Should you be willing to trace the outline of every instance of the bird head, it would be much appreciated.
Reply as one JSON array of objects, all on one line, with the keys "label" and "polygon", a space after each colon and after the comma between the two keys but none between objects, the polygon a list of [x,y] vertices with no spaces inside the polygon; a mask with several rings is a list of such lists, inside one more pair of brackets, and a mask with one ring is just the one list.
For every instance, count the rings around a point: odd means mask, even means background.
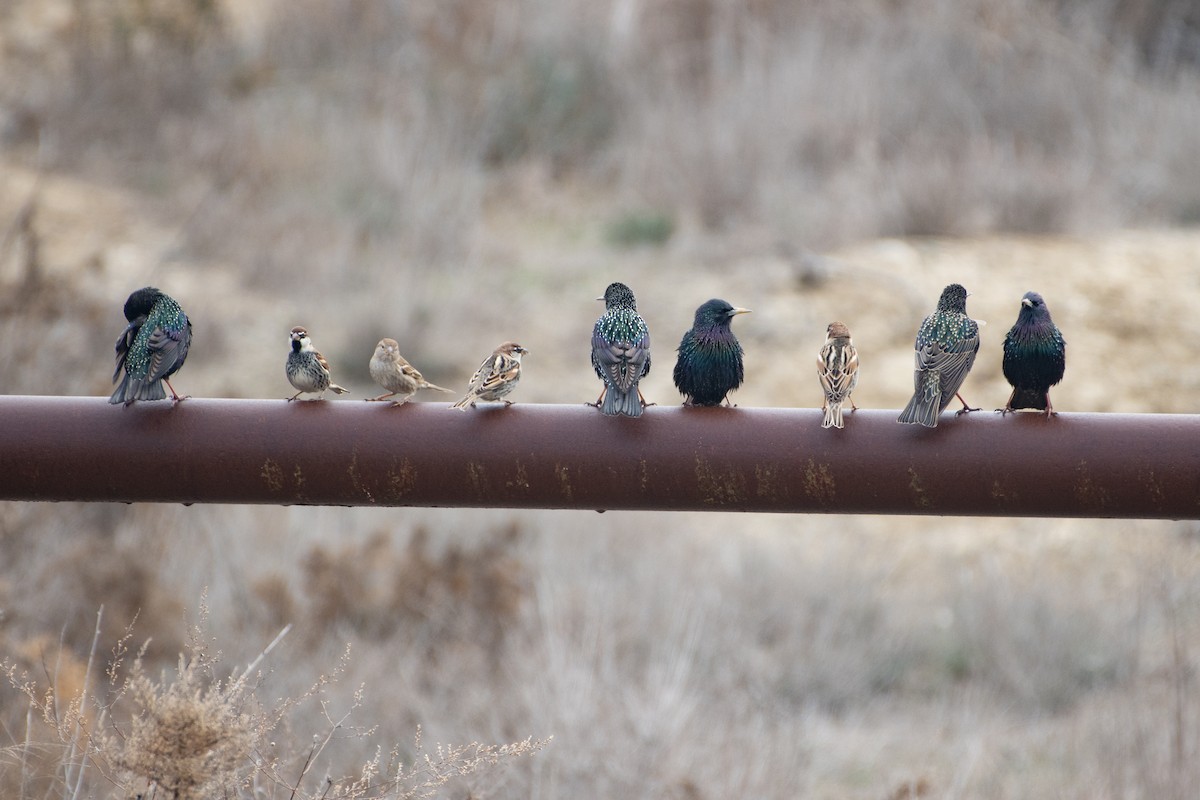
[{"label": "bird head", "polygon": [[149,286],[133,291],[125,302],[123,311],[126,319],[131,322],[140,317],[145,317],[150,314],[161,293],[157,288]]},{"label": "bird head", "polygon": [[965,306],[968,293],[962,285],[954,283],[945,287],[938,301],[937,310],[942,311],[965,313]]},{"label": "bird head", "polygon": [[399,355],[399,346],[396,340],[389,338],[383,338],[377,345],[375,353],[375,357],[390,358],[394,358]]},{"label": "bird head", "polygon": [[522,356],[529,353],[527,349],[516,343],[512,342],[505,342],[494,351],[498,354],[504,354],[512,357],[519,362]]},{"label": "bird head", "polygon": [[1019,317],[1029,319],[1041,319],[1049,317],[1049,312],[1041,295],[1036,292],[1026,292],[1021,301],[1021,305]]},{"label": "bird head", "polygon": [[305,328],[301,326],[297,326],[290,330],[289,340],[292,351],[299,352],[312,349],[311,341]]},{"label": "bird head", "polygon": [[740,314],[750,313],[750,309],[735,307],[726,301],[714,298],[701,305],[695,313],[694,326],[698,328],[729,327],[733,317]]},{"label": "bird head", "polygon": [[624,284],[619,282],[614,282],[607,287],[603,296],[596,299],[605,301],[606,310],[624,308],[636,311],[636,300],[634,295],[630,288]]},{"label": "bird head", "polygon": [[840,338],[850,338],[851,335],[846,325],[838,321],[833,321],[827,327],[827,338],[831,339]]}]

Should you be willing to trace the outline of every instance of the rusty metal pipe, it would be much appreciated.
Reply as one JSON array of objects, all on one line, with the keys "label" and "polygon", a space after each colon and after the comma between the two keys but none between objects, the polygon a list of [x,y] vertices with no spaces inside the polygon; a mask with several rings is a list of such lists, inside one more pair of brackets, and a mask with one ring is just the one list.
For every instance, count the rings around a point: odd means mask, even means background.
[{"label": "rusty metal pipe", "polygon": [[385,403],[191,399],[174,407],[165,402],[112,406],[104,398],[0,397],[0,499],[19,500],[610,509],[702,510],[955,515],[1165,518],[1200,518],[1200,415],[1061,414],[1056,418],[979,412],[959,419],[945,413],[937,430],[897,424],[895,411],[857,411],[842,431],[820,429],[820,412],[807,409],[653,407],[639,420],[609,418],[586,406],[522,404],[454,411],[441,404],[410,404],[396,409]]}]

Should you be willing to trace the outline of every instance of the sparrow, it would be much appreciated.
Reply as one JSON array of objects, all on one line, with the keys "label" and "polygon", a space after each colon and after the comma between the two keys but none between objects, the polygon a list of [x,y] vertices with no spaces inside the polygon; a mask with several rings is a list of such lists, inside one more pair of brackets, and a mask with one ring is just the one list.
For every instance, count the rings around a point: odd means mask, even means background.
[{"label": "sparrow", "polygon": [[1065,372],[1065,340],[1055,324],[1041,295],[1035,292],[1027,292],[1022,298],[1017,321],[1004,337],[1002,367],[1003,375],[1014,388],[1005,406],[999,411],[1003,414],[1020,409],[1035,409],[1043,411],[1046,416],[1055,415],[1049,396],[1049,388],[1059,383]]},{"label": "sparrow", "polygon": [[316,393],[321,401],[325,391],[330,390],[338,394],[343,394],[349,391],[331,381],[330,367],[327,361],[313,346],[305,327],[297,326],[290,331],[290,350],[286,364],[286,374],[291,385],[299,391],[287,401],[296,400],[302,393]]},{"label": "sparrow", "polygon": [[898,418],[898,422],[936,428],[939,415],[956,395],[964,406],[957,414],[980,410],[968,406],[958,392],[973,364],[980,345],[978,323],[967,316],[965,308],[967,292],[960,284],[950,284],[942,292],[936,310],[924,320],[918,332],[915,343],[914,395]]},{"label": "sparrow", "polygon": [[397,396],[391,405],[396,406],[404,404],[421,388],[450,393],[451,390],[430,383],[398,352],[398,343],[392,338],[383,338],[377,345],[369,364],[370,375],[379,385],[388,390],[387,394],[372,398],[367,398],[367,401],[380,401]]},{"label": "sparrow", "polygon": [[638,385],[641,378],[650,372],[650,339],[647,325],[636,309],[636,302],[633,292],[623,283],[615,282],[608,286],[603,296],[596,299],[604,301],[606,310],[595,323],[591,341],[591,361],[597,375],[604,383],[604,387],[595,404],[606,415],[640,417],[646,404]]},{"label": "sparrow", "polygon": [[740,386],[744,378],[743,349],[730,328],[733,317],[751,310],[735,307],[722,299],[711,299],[696,309],[693,327],[684,334],[678,348],[678,355],[673,373],[674,383],[685,398],[684,405],[715,406],[728,401],[727,394]]},{"label": "sparrow", "polygon": [[848,329],[843,323],[835,321],[827,326],[827,339],[817,359],[818,376],[824,393],[823,406],[824,416],[822,428],[839,427],[844,428],[842,406],[847,399],[851,402],[852,410],[857,410],[850,396],[858,382],[859,358]]},{"label": "sparrow", "polygon": [[479,366],[470,381],[467,394],[451,407],[462,410],[468,405],[474,407],[477,401],[490,401],[503,400],[506,406],[511,406],[512,402],[504,398],[515,388],[521,377],[521,357],[530,352],[518,344],[511,342],[506,342],[494,350]]},{"label": "sparrow", "polygon": [[128,405],[137,400],[161,400],[166,398],[163,382],[170,390],[173,403],[182,400],[168,380],[183,364],[187,356],[192,336],[192,325],[186,314],[175,300],[154,287],[145,287],[133,292],[125,302],[123,311],[128,323],[115,345],[116,368],[113,377],[114,384],[123,371],[125,375],[110,397],[110,403]]}]

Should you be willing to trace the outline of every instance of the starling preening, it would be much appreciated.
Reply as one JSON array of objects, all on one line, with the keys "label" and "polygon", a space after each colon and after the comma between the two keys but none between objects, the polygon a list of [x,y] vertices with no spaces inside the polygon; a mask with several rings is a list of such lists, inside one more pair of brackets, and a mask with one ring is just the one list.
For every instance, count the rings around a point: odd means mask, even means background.
[{"label": "starling preening", "polygon": [[472,377],[466,395],[451,407],[462,410],[468,405],[474,407],[477,401],[490,401],[503,400],[506,406],[512,405],[511,401],[504,399],[516,386],[521,376],[521,357],[530,352],[518,344],[511,342],[505,342],[483,361]]},{"label": "starling preening", "polygon": [[1017,321],[1004,337],[1002,367],[1004,376],[1014,388],[1002,413],[1023,409],[1041,410],[1048,416],[1055,414],[1049,396],[1049,388],[1061,381],[1065,370],[1065,340],[1055,324],[1041,295],[1035,292],[1027,292],[1022,299]]},{"label": "starling preening", "polygon": [[175,300],[153,287],[146,287],[131,293],[124,305],[124,314],[129,323],[116,343],[116,369],[113,376],[114,384],[124,369],[124,376],[110,398],[110,403],[127,405],[137,400],[161,400],[166,398],[163,382],[170,388],[173,403],[182,400],[168,380],[184,364],[191,341],[192,327],[186,314]]},{"label": "starling preening", "polygon": [[591,361],[597,375],[605,384],[596,404],[605,415],[641,416],[645,403],[638,386],[639,380],[650,372],[650,339],[647,325],[636,309],[636,302],[633,292],[623,283],[615,282],[608,286],[603,297],[597,299],[604,301],[606,309],[595,324],[591,341],[592,348]]},{"label": "starling preening", "polygon": [[291,330],[289,339],[291,348],[286,364],[286,374],[291,385],[299,391],[287,401],[296,400],[302,393],[317,393],[319,400],[323,398],[324,392],[329,389],[337,394],[347,394],[348,390],[332,382],[329,364],[325,358],[315,349],[305,328],[298,325]]},{"label": "starling preening", "polygon": [[848,329],[843,323],[835,321],[827,326],[827,339],[818,356],[817,365],[820,383],[823,390],[823,428],[844,428],[842,405],[847,399],[851,402],[852,410],[856,410],[851,395],[858,382],[859,359]]},{"label": "starling preening", "polygon": [[[939,415],[956,395],[971,368],[979,347],[978,324],[967,316],[965,308],[967,292],[960,284],[950,284],[943,290],[934,313],[925,318],[917,334],[915,348],[914,395],[898,418],[898,422],[936,427]],[[959,414],[980,409],[969,407],[959,394],[959,399],[964,405]]]},{"label": "starling preening", "polygon": [[712,299],[700,306],[695,314],[693,327],[684,334],[678,349],[678,355],[673,374],[675,384],[685,398],[684,405],[715,406],[728,401],[727,394],[740,386],[744,378],[743,349],[730,327],[733,316],[749,313],[750,309],[738,308],[721,299]]},{"label": "starling preening", "polygon": [[419,390],[426,389],[449,393],[451,390],[429,383],[399,352],[399,345],[394,339],[384,338],[378,344],[369,363],[370,374],[374,380],[389,392],[380,396],[366,399],[370,401],[381,401],[393,398],[393,406],[403,405]]}]

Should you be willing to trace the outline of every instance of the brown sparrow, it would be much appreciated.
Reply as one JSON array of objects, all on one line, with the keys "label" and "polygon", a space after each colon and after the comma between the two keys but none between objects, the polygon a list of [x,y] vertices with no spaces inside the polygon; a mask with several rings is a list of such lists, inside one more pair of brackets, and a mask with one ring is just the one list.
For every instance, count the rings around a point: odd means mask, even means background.
[{"label": "brown sparrow", "polygon": [[468,404],[473,408],[478,400],[489,401],[503,400],[506,406],[513,403],[503,398],[514,389],[521,376],[521,357],[530,352],[518,344],[506,341],[484,360],[471,379],[466,396],[451,407],[464,410]]},{"label": "brown sparrow", "polygon": [[370,373],[374,381],[387,390],[388,394],[366,399],[370,401],[379,401],[394,398],[392,405],[397,406],[404,404],[420,389],[429,389],[448,393],[453,391],[430,383],[424,379],[420,372],[410,365],[404,357],[399,354],[398,344],[394,339],[384,338],[377,345],[369,364]]},{"label": "brown sparrow", "polygon": [[289,403],[304,393],[316,393],[321,400],[326,390],[331,390],[338,394],[347,394],[348,390],[332,382],[328,362],[313,346],[305,328],[298,326],[290,331],[290,343],[291,347],[286,364],[287,377],[294,388],[298,389],[297,393],[288,399]]}]

